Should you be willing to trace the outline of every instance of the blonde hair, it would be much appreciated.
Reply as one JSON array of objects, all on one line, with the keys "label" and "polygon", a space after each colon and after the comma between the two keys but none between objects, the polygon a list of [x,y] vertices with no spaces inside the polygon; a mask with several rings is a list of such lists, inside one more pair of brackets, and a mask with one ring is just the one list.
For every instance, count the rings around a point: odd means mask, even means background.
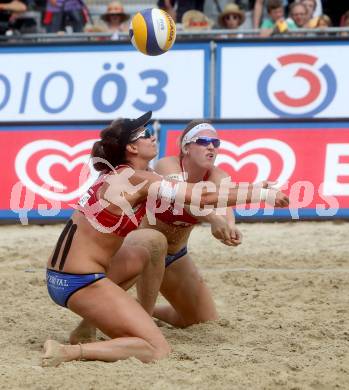
[{"label": "blonde hair", "polygon": [[321,21],[325,23],[328,27],[331,27],[332,26],[332,22],[329,16],[324,14],[320,16],[319,15],[315,28],[316,28],[320,27],[320,23]]}]

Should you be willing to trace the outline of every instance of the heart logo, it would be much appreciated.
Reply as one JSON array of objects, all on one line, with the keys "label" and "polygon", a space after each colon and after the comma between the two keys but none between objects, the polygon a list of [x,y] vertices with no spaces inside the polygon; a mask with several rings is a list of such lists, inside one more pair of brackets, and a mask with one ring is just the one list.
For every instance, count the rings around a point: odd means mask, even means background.
[{"label": "heart logo", "polygon": [[[98,173],[94,170],[90,161],[90,151],[93,145],[96,140],[92,139],[80,143],[72,147],[62,142],[54,140],[40,140],[32,142],[24,146],[19,152],[16,157],[15,164],[15,170],[17,175],[21,182],[33,192],[43,197],[54,200],[67,202],[80,197],[91,186],[98,176]],[[51,172],[53,167],[58,165],[63,167],[66,171],[71,172],[76,169],[79,165],[83,165],[83,169],[80,171],[78,187],[67,193],[68,186],[63,183],[53,178]],[[45,184],[41,186],[32,179],[28,173],[28,164],[31,158],[37,153],[48,151],[48,153],[39,159],[36,165],[36,176]],[[72,157],[79,154],[76,158],[68,159],[62,154]],[[48,187],[55,189],[51,191]],[[83,152],[87,153],[81,154]]]},{"label": "heart logo", "polygon": [[285,143],[281,141],[273,139],[261,139],[251,141],[239,146],[225,140],[221,140],[220,152],[217,156],[216,161],[216,165],[224,164],[228,164],[236,171],[238,171],[247,164],[252,163],[257,167],[257,173],[254,182],[259,182],[264,180],[268,180],[272,170],[272,164],[269,158],[259,152],[253,153],[238,160],[230,155],[224,153],[224,151],[235,156],[239,156],[254,150],[267,149],[277,153],[281,158],[283,165],[277,180],[279,187],[288,181],[295,169],[296,159],[294,151]]}]

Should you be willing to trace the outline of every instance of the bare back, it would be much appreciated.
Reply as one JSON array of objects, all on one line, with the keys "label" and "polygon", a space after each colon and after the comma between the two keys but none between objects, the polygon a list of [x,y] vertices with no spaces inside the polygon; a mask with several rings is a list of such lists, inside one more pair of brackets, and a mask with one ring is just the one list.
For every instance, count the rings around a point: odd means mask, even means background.
[{"label": "bare back", "polygon": [[[119,237],[115,235],[111,234],[102,233],[95,229],[81,212],[75,211],[71,219],[74,225],[76,225],[76,230],[69,249],[67,241],[68,234],[64,237],[62,236],[63,232],[60,234],[63,239],[61,246],[59,243],[59,239],[47,263],[48,268],[57,269],[61,267],[64,272],[71,273],[91,273],[106,272],[112,257],[121,246],[123,241],[123,237]],[[68,252],[64,259],[65,247]],[[63,268],[62,261],[64,262]]]},{"label": "bare back", "polygon": [[[94,199],[97,205],[103,200],[107,202],[108,206],[98,210],[97,214],[99,215],[106,210],[111,216],[122,217],[124,212],[122,208],[113,203],[112,199],[116,192],[116,198],[118,197],[118,193],[123,190],[122,185],[117,174],[112,174],[108,176],[108,181],[98,181],[92,185],[86,194],[80,199],[79,206],[79,210],[76,210],[59,237],[56,245],[48,261],[48,268],[71,273],[91,273],[106,272],[109,266],[112,257],[119,249],[123,243],[124,237],[109,229],[104,230],[102,221],[96,221],[92,213],[89,217],[84,214],[85,212],[86,200],[82,206],[82,199],[87,195],[87,199]],[[126,193],[121,196],[131,208],[143,202],[144,202],[146,191],[138,191],[130,194]],[[126,184],[130,185],[136,185],[143,180],[143,176],[135,173]],[[122,229],[123,220],[119,220],[115,227]],[[106,196],[107,192],[111,193],[106,201]],[[93,204],[87,206],[92,208],[96,205],[92,202]]]}]

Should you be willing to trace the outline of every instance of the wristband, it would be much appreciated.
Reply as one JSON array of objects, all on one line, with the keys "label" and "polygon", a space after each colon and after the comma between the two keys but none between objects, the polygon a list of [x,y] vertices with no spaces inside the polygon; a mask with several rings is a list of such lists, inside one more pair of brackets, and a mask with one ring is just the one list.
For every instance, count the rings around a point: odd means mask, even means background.
[{"label": "wristband", "polygon": [[163,199],[170,203],[174,203],[178,190],[179,184],[177,183],[165,180],[162,180],[160,184],[159,190],[158,193],[158,198],[159,200]]},{"label": "wristband", "polygon": [[270,189],[268,188],[261,188],[260,193],[260,201],[266,201],[268,198]]}]

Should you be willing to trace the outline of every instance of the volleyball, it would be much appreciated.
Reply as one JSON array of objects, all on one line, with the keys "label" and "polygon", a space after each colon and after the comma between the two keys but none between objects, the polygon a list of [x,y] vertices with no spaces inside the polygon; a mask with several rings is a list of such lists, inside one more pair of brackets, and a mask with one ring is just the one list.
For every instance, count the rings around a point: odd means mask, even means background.
[{"label": "volleyball", "polygon": [[160,55],[166,52],[171,48],[175,41],[176,35],[176,24],[168,13],[159,9],[154,8],[152,9],[146,9],[134,15],[130,25],[129,33],[133,46],[138,50],[144,54],[152,56]]}]

